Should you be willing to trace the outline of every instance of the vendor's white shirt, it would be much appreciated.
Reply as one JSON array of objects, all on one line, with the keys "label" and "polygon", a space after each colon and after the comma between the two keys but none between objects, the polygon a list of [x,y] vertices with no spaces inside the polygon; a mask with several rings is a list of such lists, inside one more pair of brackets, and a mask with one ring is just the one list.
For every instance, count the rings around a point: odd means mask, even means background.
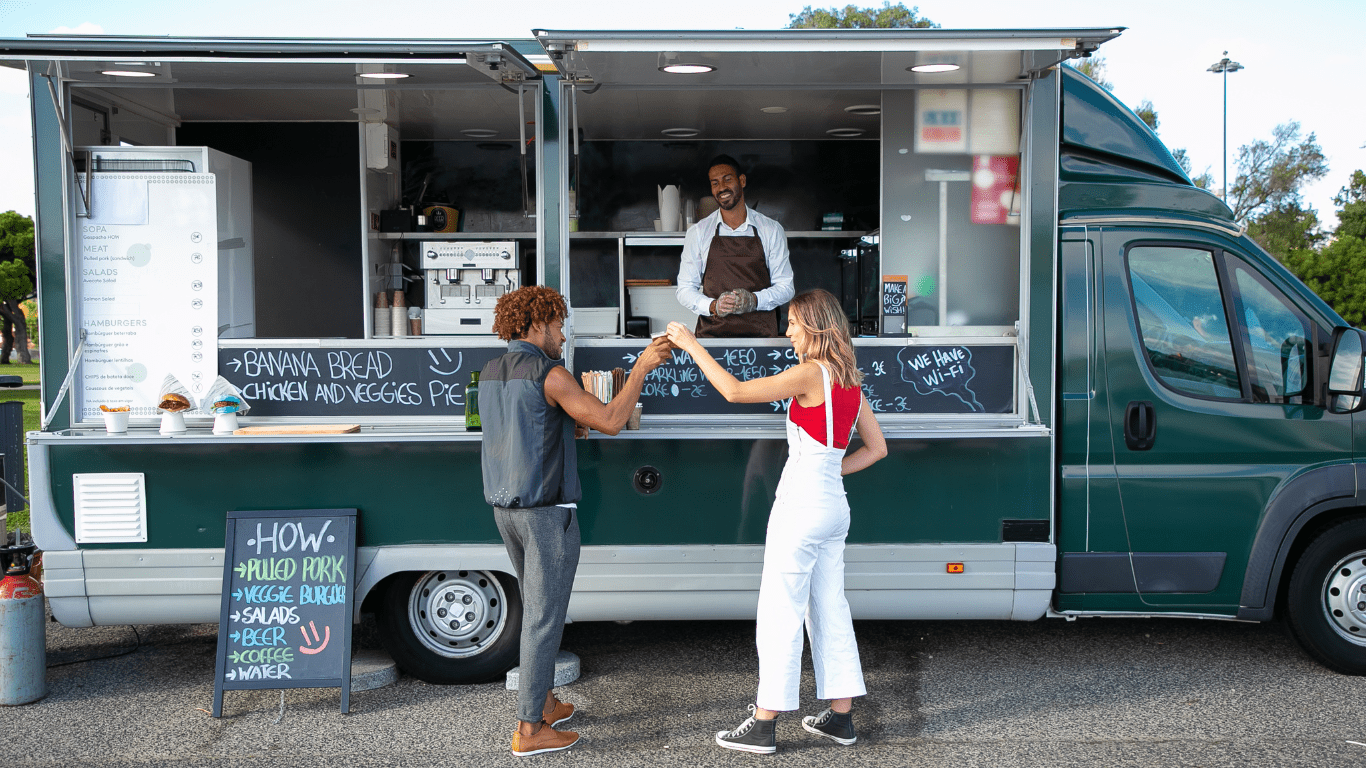
[{"label": "vendor's white shirt", "polygon": [[698,315],[709,316],[712,298],[702,294],[702,280],[712,239],[719,231],[719,235],[729,237],[758,235],[763,248],[772,286],[756,293],[758,311],[772,310],[792,299],[795,293],[785,232],[778,222],[746,206],[746,220],[736,229],[732,229],[723,222],[720,209],[691,226],[686,234],[677,281],[676,296],[682,305]]}]

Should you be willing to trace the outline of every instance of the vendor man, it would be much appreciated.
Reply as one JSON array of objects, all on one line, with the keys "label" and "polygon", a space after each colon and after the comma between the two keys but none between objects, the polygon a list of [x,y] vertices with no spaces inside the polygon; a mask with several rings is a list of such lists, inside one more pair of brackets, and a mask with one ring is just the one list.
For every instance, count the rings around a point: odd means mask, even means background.
[{"label": "vendor man", "polygon": [[583,389],[565,367],[561,357],[567,308],[562,296],[548,287],[526,286],[501,296],[495,307],[494,332],[508,343],[508,351],[483,366],[478,393],[482,424],[481,459],[484,493],[516,574],[523,599],[517,721],[511,748],[514,755],[527,756],[565,749],[577,742],[578,734],[552,727],[571,719],[575,708],[552,694],[555,665],[580,552],[580,531],[576,511],[581,495],[574,441],[577,423],[615,436],[633,412],[647,374],[667,359],[670,347],[666,338],[655,339],[636,360],[622,390],[606,405]]},{"label": "vendor man", "polygon": [[776,221],[746,206],[744,194],[747,179],[734,159],[722,154],[709,163],[707,173],[712,194],[720,208],[687,230],[677,281],[676,295],[681,304],[699,316],[695,332],[698,337],[780,337],[777,308],[792,299],[795,292],[784,228]]}]

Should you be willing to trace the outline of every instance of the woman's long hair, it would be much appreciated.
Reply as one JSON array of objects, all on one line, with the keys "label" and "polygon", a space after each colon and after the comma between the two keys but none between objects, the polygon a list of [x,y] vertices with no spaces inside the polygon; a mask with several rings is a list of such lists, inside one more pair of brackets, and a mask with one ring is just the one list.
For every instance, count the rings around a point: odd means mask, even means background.
[{"label": "woman's long hair", "polygon": [[815,289],[798,294],[789,305],[789,316],[806,332],[808,339],[808,350],[798,350],[804,359],[819,360],[827,365],[836,384],[847,387],[858,386],[862,379],[862,374],[858,369],[848,328],[848,321],[838,300],[830,293],[822,289]]}]

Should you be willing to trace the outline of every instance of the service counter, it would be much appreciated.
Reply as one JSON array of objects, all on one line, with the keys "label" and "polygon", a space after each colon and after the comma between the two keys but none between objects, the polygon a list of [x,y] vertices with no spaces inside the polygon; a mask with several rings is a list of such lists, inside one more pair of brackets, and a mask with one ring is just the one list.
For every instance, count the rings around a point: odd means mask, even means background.
[{"label": "service counter", "polygon": [[[209,423],[191,426],[183,433],[161,434],[154,428],[131,428],[124,434],[110,434],[102,429],[75,429],[28,433],[29,445],[42,446],[80,445],[125,446],[221,445],[225,447],[255,445],[479,442],[483,433],[454,425],[388,424],[363,424],[358,431],[346,434],[228,435],[212,434]],[[614,437],[592,431],[586,440],[781,440],[786,437],[782,417],[742,424],[724,418],[701,416],[686,423],[644,417],[639,430],[624,430]],[[1042,425],[1023,423],[1018,419],[939,419],[911,421],[896,418],[879,421],[887,438],[895,440],[944,440],[1048,437],[1050,431]],[[271,424],[289,423],[296,420],[272,419]]]},{"label": "service counter", "polygon": [[[154,419],[135,419],[127,435],[109,435],[95,426],[35,435],[35,439],[106,440],[119,444],[191,440],[223,443],[411,441],[478,440],[479,434],[464,431],[467,391],[472,375],[507,348],[496,337],[422,337],[395,339],[220,339],[218,369],[243,395],[252,408],[238,420],[240,426],[341,423],[362,425],[359,434],[264,436],[212,435],[211,418],[194,409],[186,413],[188,431],[168,436],[156,433]],[[865,394],[889,435],[922,438],[1012,434],[1031,423],[1027,379],[1019,366],[1018,338],[1012,335],[924,338],[862,338],[854,340]],[[721,399],[690,355],[675,349],[668,361],[647,376],[640,400],[644,414],[640,432],[622,432],[626,438],[783,438],[783,402],[737,404]],[[714,357],[737,378],[746,380],[773,375],[799,362],[788,339],[709,339],[704,342]],[[647,338],[574,338],[565,347],[566,365],[577,376],[589,371],[630,371]]]}]

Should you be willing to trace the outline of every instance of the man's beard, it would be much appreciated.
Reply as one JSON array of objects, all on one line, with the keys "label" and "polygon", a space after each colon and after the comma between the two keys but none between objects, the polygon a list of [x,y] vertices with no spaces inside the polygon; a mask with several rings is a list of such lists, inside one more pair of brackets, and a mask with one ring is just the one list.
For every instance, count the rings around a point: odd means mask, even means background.
[{"label": "man's beard", "polygon": [[717,199],[718,206],[722,209],[727,211],[731,210],[738,205],[741,199],[739,195],[733,195],[725,202],[719,199]]}]

